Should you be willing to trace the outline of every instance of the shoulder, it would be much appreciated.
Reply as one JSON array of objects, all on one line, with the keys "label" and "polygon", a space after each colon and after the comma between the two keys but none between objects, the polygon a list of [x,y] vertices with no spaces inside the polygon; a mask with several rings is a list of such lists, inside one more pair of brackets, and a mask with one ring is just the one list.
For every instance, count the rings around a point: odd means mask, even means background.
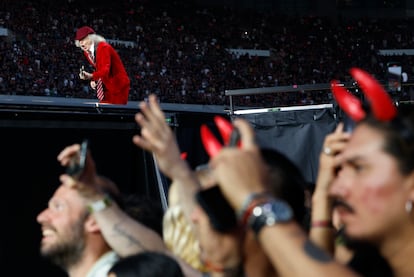
[{"label": "shoulder", "polygon": [[113,47],[107,42],[100,42],[97,46],[97,48],[98,50],[103,49],[112,49]]},{"label": "shoulder", "polygon": [[110,269],[120,258],[114,251],[109,251],[98,259],[90,270],[86,276],[87,277],[91,277],[106,276],[107,273]]}]

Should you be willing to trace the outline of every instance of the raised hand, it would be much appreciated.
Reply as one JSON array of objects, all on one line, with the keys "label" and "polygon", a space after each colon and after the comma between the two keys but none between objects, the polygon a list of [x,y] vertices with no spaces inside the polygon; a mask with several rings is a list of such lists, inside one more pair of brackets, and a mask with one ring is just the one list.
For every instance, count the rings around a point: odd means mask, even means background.
[{"label": "raised hand", "polygon": [[183,168],[187,167],[186,162],[182,159],[177,141],[174,133],[166,121],[165,116],[161,109],[156,96],[150,94],[148,102],[141,102],[139,106],[140,108],[140,112],[136,114],[135,119],[141,128],[141,134],[133,136],[133,143],[138,146],[154,154],[161,171],[167,176],[172,179],[182,172]]},{"label": "raised hand", "polygon": [[[96,166],[92,156],[89,149],[88,149],[86,153],[86,157],[84,167],[80,174],[75,178],[65,173],[60,176],[60,180],[63,185],[69,186],[78,190],[87,198],[94,198],[94,196],[102,194],[97,181],[97,177]],[[66,147],[58,154],[57,159],[60,164],[65,167],[69,166],[70,163],[73,158],[78,155],[81,148],[81,144],[73,144]]]},{"label": "raised hand", "polygon": [[217,181],[223,192],[235,209],[239,210],[246,198],[251,194],[266,191],[267,167],[261,156],[260,151],[255,142],[255,136],[253,128],[246,120],[238,118],[233,122],[235,127],[240,131],[241,141],[241,147],[223,147],[220,152],[212,158],[209,164],[214,177]]}]

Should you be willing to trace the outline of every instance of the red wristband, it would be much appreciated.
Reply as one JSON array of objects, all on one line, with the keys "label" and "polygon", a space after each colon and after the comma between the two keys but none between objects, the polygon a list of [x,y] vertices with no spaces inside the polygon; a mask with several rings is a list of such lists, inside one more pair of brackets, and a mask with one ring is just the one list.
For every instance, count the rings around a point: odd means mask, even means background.
[{"label": "red wristband", "polygon": [[331,220],[318,220],[316,221],[312,221],[311,226],[312,228],[315,227],[329,228],[333,228],[334,227]]},{"label": "red wristband", "polygon": [[254,208],[259,205],[269,200],[269,198],[267,195],[263,195],[259,198],[255,198],[251,199],[247,206],[241,215],[240,221],[241,225],[242,226],[246,226],[248,222],[248,220],[252,213]]}]

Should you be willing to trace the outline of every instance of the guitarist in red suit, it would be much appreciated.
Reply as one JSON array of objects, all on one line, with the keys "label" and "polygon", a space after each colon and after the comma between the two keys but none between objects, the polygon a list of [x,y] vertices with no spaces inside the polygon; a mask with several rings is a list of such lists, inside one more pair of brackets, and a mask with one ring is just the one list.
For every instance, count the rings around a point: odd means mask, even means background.
[{"label": "guitarist in red suit", "polygon": [[97,35],[91,27],[83,26],[76,31],[75,42],[76,46],[82,49],[85,56],[88,61],[95,69],[95,71],[90,73],[81,68],[79,76],[82,80],[90,80],[90,85],[96,92],[99,103],[120,104],[127,104],[130,87],[130,80],[120,57],[116,50],[108,43],[106,41],[104,37]]}]

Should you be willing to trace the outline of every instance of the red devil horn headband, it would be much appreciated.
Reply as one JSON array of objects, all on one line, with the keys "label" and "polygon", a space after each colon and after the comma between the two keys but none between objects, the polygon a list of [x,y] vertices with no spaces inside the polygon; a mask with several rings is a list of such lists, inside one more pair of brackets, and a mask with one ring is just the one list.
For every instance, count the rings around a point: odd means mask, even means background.
[{"label": "red devil horn headband", "polygon": [[353,95],[341,85],[338,81],[334,80],[335,81],[331,81],[331,85],[332,91],[337,102],[341,109],[345,111],[348,116],[353,120],[357,122],[363,119],[366,115],[365,111],[364,111],[361,103],[358,98]]},{"label": "red devil horn headband", "polygon": [[233,129],[234,129],[232,123],[224,118],[220,116],[215,116],[214,119],[214,121],[219,131],[225,145],[228,145]]},{"label": "red devil horn headband", "polygon": [[221,150],[222,146],[219,141],[218,141],[210,130],[207,126],[203,124],[200,129],[201,133],[201,137],[203,145],[207,153],[210,157],[214,156]]},{"label": "red devil horn headband", "polygon": [[180,155],[181,159],[186,160],[187,159],[188,153],[186,152],[182,152]]},{"label": "red devil horn headband", "polygon": [[[397,110],[390,96],[374,77],[373,77],[368,73],[361,69],[357,68],[351,68],[350,73],[357,82],[370,104],[371,110],[375,118],[381,121],[388,121],[393,119],[397,114]],[[338,104],[347,114],[350,117],[355,121],[358,121],[364,118],[366,114],[359,99],[353,95],[335,80],[331,82],[332,92]]]},{"label": "red devil horn headband", "polygon": [[[211,157],[215,156],[219,152],[223,146],[206,125],[203,124],[200,129],[201,135],[201,139],[204,147],[208,155]],[[215,116],[214,121],[217,127],[225,145],[228,145],[234,128],[231,122],[224,118],[220,116]]]}]

